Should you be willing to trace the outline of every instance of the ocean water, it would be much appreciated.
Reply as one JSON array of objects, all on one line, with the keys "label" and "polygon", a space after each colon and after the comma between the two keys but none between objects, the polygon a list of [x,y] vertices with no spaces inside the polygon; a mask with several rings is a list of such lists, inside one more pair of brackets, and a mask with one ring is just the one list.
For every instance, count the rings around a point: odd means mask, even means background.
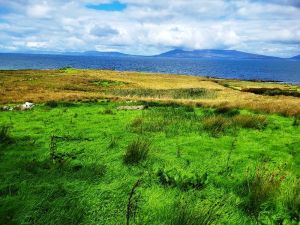
[{"label": "ocean water", "polygon": [[251,80],[269,80],[290,83],[300,84],[300,60],[278,59],[233,60],[229,59],[219,60],[221,59],[193,59],[150,57],[120,57],[86,56],[45,55],[21,54],[0,54],[0,69],[10,70],[13,69],[50,69],[66,67],[70,67],[86,69],[106,69],[122,71],[131,71],[154,72],[177,74],[183,74],[199,76],[206,76],[224,78],[231,78]]}]

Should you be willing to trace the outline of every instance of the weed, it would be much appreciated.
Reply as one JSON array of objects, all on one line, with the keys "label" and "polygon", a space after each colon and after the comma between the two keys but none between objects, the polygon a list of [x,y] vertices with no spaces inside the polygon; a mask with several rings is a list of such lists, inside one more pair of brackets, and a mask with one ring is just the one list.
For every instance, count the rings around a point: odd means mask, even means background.
[{"label": "weed", "polygon": [[144,139],[138,138],[128,145],[124,156],[124,163],[129,164],[136,164],[143,160],[147,159],[151,144],[148,140]]},{"label": "weed", "polygon": [[191,189],[195,189],[197,190],[202,189],[205,185],[207,181],[207,173],[202,174],[204,175],[199,175],[198,173],[190,174],[185,174],[175,169],[168,170],[164,169],[159,169],[157,173],[156,173],[158,177],[159,181],[162,185],[173,187],[177,187],[183,191],[187,191]]},{"label": "weed", "polygon": [[237,137],[234,137],[234,138],[232,142],[229,150],[227,159],[226,163],[226,167],[225,172],[229,173],[228,172],[230,171],[230,167],[229,163],[230,165],[231,157],[233,152],[236,147]]},{"label": "weed", "polygon": [[137,189],[141,183],[141,179],[138,179],[134,184],[131,189],[130,193],[129,194],[127,206],[126,219],[126,225],[129,225],[130,223],[130,217],[134,216],[137,206],[137,200],[134,199],[134,195]]}]

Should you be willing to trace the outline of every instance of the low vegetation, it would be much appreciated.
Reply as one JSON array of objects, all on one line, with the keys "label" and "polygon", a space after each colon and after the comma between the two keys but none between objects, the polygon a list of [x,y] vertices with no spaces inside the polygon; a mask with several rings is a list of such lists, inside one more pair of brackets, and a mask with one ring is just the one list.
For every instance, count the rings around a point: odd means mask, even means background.
[{"label": "low vegetation", "polygon": [[139,138],[139,139],[134,140],[133,142],[128,145],[124,156],[124,162],[127,164],[136,164],[146,159],[147,159],[151,144],[148,140]]},{"label": "low vegetation", "polygon": [[[65,68],[54,71],[0,71],[0,77],[7,85],[1,85],[1,102],[11,106],[24,101],[34,101],[34,109],[24,111],[3,109],[0,113],[0,224],[157,224],[161,225],[208,224],[299,224],[300,206],[299,178],[300,174],[300,153],[299,98],[292,96],[273,96],[248,93],[240,90],[251,86],[292,88],[275,84],[237,81],[221,80],[183,76],[155,75],[121,72],[82,70]],[[130,107],[125,110],[122,106],[143,106],[141,111]],[[73,90],[63,89],[69,85]]]},{"label": "low vegetation", "polygon": [[193,106],[201,106],[234,109],[248,109],[262,112],[277,113],[288,116],[300,116],[300,109],[299,86],[266,82],[257,82],[233,80],[225,80],[213,78],[160,74],[96,70],[81,70],[67,67],[59,70],[43,70],[39,71],[35,70],[0,71],[0,83],[5,84],[0,87],[0,104],[15,103],[21,103],[27,101],[32,101],[35,103],[44,103],[50,101],[62,101],[66,102],[75,101],[94,101],[105,98],[114,101],[150,101],[174,104],[181,104]]}]

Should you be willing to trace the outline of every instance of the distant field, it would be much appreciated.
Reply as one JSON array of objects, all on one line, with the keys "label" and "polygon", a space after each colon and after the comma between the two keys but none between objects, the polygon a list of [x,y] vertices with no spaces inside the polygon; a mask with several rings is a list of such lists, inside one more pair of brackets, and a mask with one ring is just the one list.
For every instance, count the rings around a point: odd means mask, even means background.
[{"label": "distant field", "polygon": [[248,109],[281,114],[291,116],[295,116],[300,115],[300,86],[274,83],[216,79],[201,77],[170,75],[130,72],[123,72],[96,70],[80,70],[68,68],[59,70],[32,70],[0,71],[0,104],[13,103],[18,103],[26,101],[41,102],[45,102],[51,100],[62,100],[66,101],[81,100],[96,100],[100,98],[107,98],[117,100],[139,100],[182,103],[187,105],[221,107]]},{"label": "distant field", "polygon": [[[0,111],[0,224],[28,224],[71,225],[76,224],[185,225],[228,224],[240,225],[257,224],[300,224],[300,111],[299,86],[245,81],[214,79],[199,77],[105,71],[64,69],[44,71],[0,71],[1,105],[14,105],[30,100],[37,105],[31,110]],[[121,110],[125,107],[144,106],[144,110]]]}]

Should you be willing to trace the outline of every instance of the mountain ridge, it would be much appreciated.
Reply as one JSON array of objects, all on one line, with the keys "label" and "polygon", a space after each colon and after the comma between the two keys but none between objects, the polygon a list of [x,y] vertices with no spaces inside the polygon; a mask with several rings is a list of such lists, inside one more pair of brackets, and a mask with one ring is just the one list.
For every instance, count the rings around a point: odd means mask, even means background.
[{"label": "mountain ridge", "polygon": [[179,58],[183,58],[206,59],[283,59],[300,60],[300,55],[295,56],[287,58],[250,53],[236,50],[207,49],[189,50],[184,50],[179,48],[175,49],[169,51],[154,55],[137,55],[124,53],[116,51],[94,51],[72,52],[64,52],[46,51],[16,52],[4,52],[0,54],[29,54],[42,55],[44,54],[49,55],[82,56],[91,56],[114,57],[160,57]]},{"label": "mountain ridge", "polygon": [[188,51],[180,49],[176,49],[169,51],[155,56],[158,57],[164,57],[185,58],[196,58],[217,59],[277,59],[280,57],[269,56],[250,53],[234,50],[228,50],[208,49],[194,50]]}]

